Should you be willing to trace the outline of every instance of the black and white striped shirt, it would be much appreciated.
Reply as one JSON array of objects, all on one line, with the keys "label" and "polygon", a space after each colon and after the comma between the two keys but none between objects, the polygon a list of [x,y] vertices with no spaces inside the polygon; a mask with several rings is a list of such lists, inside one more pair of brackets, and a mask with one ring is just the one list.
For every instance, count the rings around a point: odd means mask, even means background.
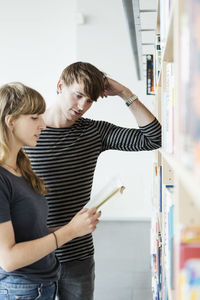
[{"label": "black and white striped shirt", "polygon": [[[55,227],[61,226],[69,222],[74,215],[90,200],[93,178],[97,160],[101,152],[111,149],[125,151],[135,151],[152,150],[161,147],[161,127],[157,119],[145,126],[138,129],[131,129],[119,127],[104,121],[96,121],[84,118],[80,118],[73,126],[64,128],[55,128],[47,127],[41,134],[36,147],[26,147],[26,152],[29,156],[34,171],[44,180],[49,191],[49,193],[46,197],[49,206],[48,227]],[[56,253],[61,262],[69,261],[77,259],[84,259],[90,257],[94,252],[92,235],[90,234],[83,237],[75,239],[59,248]]]}]

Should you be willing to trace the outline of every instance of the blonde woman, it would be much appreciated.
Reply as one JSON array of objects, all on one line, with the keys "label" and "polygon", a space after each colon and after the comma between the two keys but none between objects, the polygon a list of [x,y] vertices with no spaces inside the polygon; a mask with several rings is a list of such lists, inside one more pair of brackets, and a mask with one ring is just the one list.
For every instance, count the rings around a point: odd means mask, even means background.
[{"label": "blonde woman", "polygon": [[45,222],[48,214],[48,208],[44,196],[47,192],[43,182],[32,170],[30,162],[22,148],[25,146],[35,146],[41,132],[45,127],[42,115],[45,110],[45,102],[41,95],[36,91],[20,83],[10,83],[0,87],[0,299],[40,299],[49,300],[54,299],[56,287],[56,283],[58,279],[60,270],[60,265],[53,252],[56,249],[72,239],[91,233],[95,230],[100,214],[96,212],[95,208],[89,210],[85,209],[81,210],[67,225],[63,226],[50,234]]}]

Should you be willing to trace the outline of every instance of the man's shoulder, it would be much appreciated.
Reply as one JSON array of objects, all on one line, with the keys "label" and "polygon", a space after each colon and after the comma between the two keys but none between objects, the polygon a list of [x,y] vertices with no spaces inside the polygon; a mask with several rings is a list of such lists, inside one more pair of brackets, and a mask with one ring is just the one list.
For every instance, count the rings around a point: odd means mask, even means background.
[{"label": "man's shoulder", "polygon": [[96,126],[97,125],[99,121],[94,120],[89,118],[85,118],[81,117],[78,121],[77,123],[77,127],[86,128],[88,128],[92,126]]},{"label": "man's shoulder", "polygon": [[96,120],[89,118],[83,118],[83,117],[79,119],[80,125],[82,124],[90,126],[95,126],[97,127],[101,125],[102,124],[112,124],[108,122],[103,120]]},{"label": "man's shoulder", "polygon": [[89,118],[81,117],[77,122],[77,124],[92,124],[97,121],[94,120]]}]

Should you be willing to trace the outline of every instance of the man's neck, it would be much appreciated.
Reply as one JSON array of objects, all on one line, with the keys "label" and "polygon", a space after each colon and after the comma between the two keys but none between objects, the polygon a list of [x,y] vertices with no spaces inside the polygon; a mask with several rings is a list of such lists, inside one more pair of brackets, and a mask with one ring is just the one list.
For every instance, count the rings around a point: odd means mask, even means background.
[{"label": "man's neck", "polygon": [[76,121],[72,120],[68,120],[62,113],[62,111],[60,111],[58,107],[53,105],[54,106],[49,107],[46,111],[44,115],[44,119],[46,126],[56,128],[60,128],[69,127],[73,126]]}]

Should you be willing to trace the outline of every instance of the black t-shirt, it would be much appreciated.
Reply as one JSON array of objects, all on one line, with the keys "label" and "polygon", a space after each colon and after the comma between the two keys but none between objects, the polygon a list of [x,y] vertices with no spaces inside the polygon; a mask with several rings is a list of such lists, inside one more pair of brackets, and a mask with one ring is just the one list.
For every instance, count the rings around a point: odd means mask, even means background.
[{"label": "black t-shirt", "polygon": [[[49,234],[46,222],[48,214],[48,206],[45,197],[35,192],[27,181],[22,177],[16,176],[0,166],[0,223],[11,221],[13,225],[16,243],[37,239],[45,236]],[[12,275],[21,276],[27,279],[38,282],[55,281],[58,279],[60,268],[58,261],[56,258],[54,253],[50,253],[50,254],[36,262],[28,266],[21,268],[9,273],[0,268],[0,278],[4,277],[4,275]]]}]

